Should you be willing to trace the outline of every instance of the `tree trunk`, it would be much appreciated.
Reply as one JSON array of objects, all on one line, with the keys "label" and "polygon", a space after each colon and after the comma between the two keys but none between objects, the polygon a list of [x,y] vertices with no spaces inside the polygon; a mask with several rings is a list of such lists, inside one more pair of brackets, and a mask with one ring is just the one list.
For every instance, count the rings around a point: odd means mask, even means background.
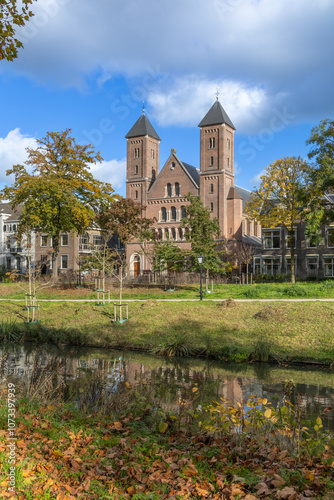
[{"label": "tree trunk", "polygon": [[289,232],[290,244],[291,266],[291,283],[294,284],[295,284],[295,231],[294,227],[291,231],[291,228]]}]

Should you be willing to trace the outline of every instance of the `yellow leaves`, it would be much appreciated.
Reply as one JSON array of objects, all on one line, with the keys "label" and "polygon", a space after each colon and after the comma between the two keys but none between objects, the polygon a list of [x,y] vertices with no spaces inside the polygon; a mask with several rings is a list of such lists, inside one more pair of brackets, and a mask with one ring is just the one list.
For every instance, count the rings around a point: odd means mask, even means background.
[{"label": "yellow leaves", "polygon": [[159,427],[159,432],[162,434],[164,434],[166,431],[168,427],[168,423],[161,421],[159,423],[158,429]]}]

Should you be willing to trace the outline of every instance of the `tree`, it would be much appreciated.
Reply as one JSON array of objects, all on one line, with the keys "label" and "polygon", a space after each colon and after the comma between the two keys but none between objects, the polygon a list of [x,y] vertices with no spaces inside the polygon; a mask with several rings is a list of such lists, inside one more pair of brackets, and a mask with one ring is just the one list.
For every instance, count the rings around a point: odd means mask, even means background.
[{"label": "tree", "polygon": [[186,251],[182,250],[170,240],[165,241],[157,240],[154,245],[153,256],[153,270],[162,272],[166,271],[169,288],[171,288],[172,284],[172,273],[174,272],[183,271],[188,253]]},{"label": "tree", "polygon": [[245,264],[246,268],[246,284],[248,284],[249,278],[248,276],[249,272],[249,265],[252,263],[254,255],[259,252],[259,245],[257,245],[253,242],[249,242],[234,240],[229,240],[226,245],[226,249],[228,254],[228,258],[233,262],[240,267]]},{"label": "tree", "polygon": [[34,14],[29,9],[29,5],[31,5],[34,0],[21,0],[19,9],[17,0],[0,0],[0,60],[5,59],[12,62],[16,57],[17,59],[18,49],[24,46],[15,36],[16,27],[21,27],[25,25]]},{"label": "tree", "polygon": [[305,161],[300,158],[292,157],[287,157],[282,159],[277,160],[265,169],[265,173],[261,178],[261,182],[260,187],[253,192],[246,206],[245,211],[249,220],[255,220],[260,223],[263,227],[268,228],[274,227],[281,224],[287,232],[290,245],[291,257],[291,282],[295,284],[295,263],[294,259],[295,255],[295,224],[305,216],[307,208],[305,204],[305,198],[301,194],[304,188],[307,184],[310,168]]},{"label": "tree", "polygon": [[100,154],[95,154],[92,145],[81,146],[75,143],[75,139],[69,135],[72,130],[68,129],[63,132],[48,132],[46,137],[37,141],[40,146],[35,149],[27,148],[28,158],[25,164],[33,170],[31,174],[24,166],[19,164],[7,171],[7,175],[14,174],[15,180],[13,186],[6,186],[0,193],[3,199],[7,199],[14,209],[18,205],[22,205],[22,213],[20,217],[20,231],[25,232],[27,228],[40,232],[44,232],[52,236],[53,256],[53,273],[57,276],[57,267],[55,263],[59,250],[61,232],[74,232],[81,234],[94,223],[97,213],[102,211],[114,201],[113,190],[110,184],[101,182],[95,179],[89,171],[90,165],[102,161]]},{"label": "tree", "polygon": [[111,268],[111,274],[119,280],[120,286],[120,305],[122,302],[122,295],[123,283],[126,276],[126,245],[135,238],[140,238],[141,234],[147,231],[153,220],[141,216],[145,208],[141,204],[134,202],[132,199],[120,198],[109,207],[101,211],[96,218],[96,222],[101,229],[105,241],[108,241],[113,235],[117,235],[119,241],[121,245],[110,250],[111,253],[110,257],[113,258],[116,265]]},{"label": "tree", "polygon": [[[306,217],[307,223],[306,232],[309,236],[316,235],[318,231],[320,223],[325,223],[334,220],[334,210],[328,210],[325,206],[328,202],[322,197],[327,193],[333,193],[334,187],[334,120],[325,119],[321,121],[319,125],[311,130],[311,136],[306,142],[307,145],[311,145],[312,149],[308,155],[309,159],[314,161],[313,167],[310,171],[309,186],[309,199],[311,200],[308,213]],[[320,236],[314,240],[320,239]]]},{"label": "tree", "polygon": [[186,216],[183,220],[183,227],[189,230],[186,232],[186,240],[191,243],[190,261],[191,269],[199,271],[198,255],[202,254],[204,258],[203,263],[203,267],[206,271],[206,276],[208,279],[209,273],[217,273],[221,271],[223,264],[220,258],[221,252],[218,251],[218,245],[216,240],[219,238],[221,230],[217,218],[212,218],[207,207],[204,207],[202,202],[199,197],[190,194],[185,197],[189,201]]}]

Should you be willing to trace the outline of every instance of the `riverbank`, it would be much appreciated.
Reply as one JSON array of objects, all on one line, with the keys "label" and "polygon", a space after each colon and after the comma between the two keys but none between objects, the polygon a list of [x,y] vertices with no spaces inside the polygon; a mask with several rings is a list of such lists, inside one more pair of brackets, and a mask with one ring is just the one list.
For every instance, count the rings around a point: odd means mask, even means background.
[{"label": "riverbank", "polygon": [[[94,498],[116,500],[132,499],[137,500],[188,499],[233,500],[237,499],[253,500],[258,498],[303,500],[307,498],[332,499],[334,483],[333,437],[321,427],[321,419],[309,423],[303,430],[292,405],[284,406],[276,412],[265,399],[254,400],[247,415],[239,408],[230,407],[227,403],[193,411],[197,390],[196,383],[175,406],[175,411],[164,409],[153,396],[154,388],[146,387],[140,391],[124,384],[117,394],[95,400],[97,407],[83,409],[56,401],[19,399],[16,403],[15,445],[9,450],[6,430],[0,431],[0,456],[2,464],[1,498],[8,498],[10,466],[7,459],[10,452],[15,464],[12,480],[18,497],[24,500],[57,498],[88,500]],[[7,428],[7,401],[2,397],[0,401],[0,422],[2,430]],[[240,432],[235,432],[235,425],[240,426]]]},{"label": "riverbank", "polygon": [[98,306],[94,303],[64,303],[46,302],[40,304],[40,323],[32,324],[25,323],[27,313],[23,309],[23,304],[15,302],[0,302],[1,322],[0,326],[1,340],[29,341],[111,348],[138,349],[164,355],[203,356],[234,361],[273,361],[284,364],[296,362],[303,363],[321,363],[327,365],[333,364],[334,356],[333,322],[334,310],[334,302],[311,302],[307,303],[293,302],[253,302],[241,303],[230,300],[218,302],[207,301],[199,302],[159,302],[155,300],[129,303],[129,320],[122,324],[113,323],[113,305]]}]

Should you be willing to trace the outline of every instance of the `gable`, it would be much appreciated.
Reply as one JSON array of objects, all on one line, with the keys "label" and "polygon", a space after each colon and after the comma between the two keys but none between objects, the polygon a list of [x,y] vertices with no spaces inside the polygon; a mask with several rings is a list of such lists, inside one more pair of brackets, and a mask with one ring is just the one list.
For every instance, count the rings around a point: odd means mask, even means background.
[{"label": "gable", "polygon": [[[183,197],[190,192],[193,194],[199,194],[199,175],[197,169],[187,164],[183,164],[174,153],[172,153],[161,170],[154,183],[149,190],[147,198],[149,200],[170,197],[167,190],[167,185],[170,184],[172,191],[172,197],[179,196]],[[180,189],[180,194],[177,195],[175,185],[178,184]]]}]

